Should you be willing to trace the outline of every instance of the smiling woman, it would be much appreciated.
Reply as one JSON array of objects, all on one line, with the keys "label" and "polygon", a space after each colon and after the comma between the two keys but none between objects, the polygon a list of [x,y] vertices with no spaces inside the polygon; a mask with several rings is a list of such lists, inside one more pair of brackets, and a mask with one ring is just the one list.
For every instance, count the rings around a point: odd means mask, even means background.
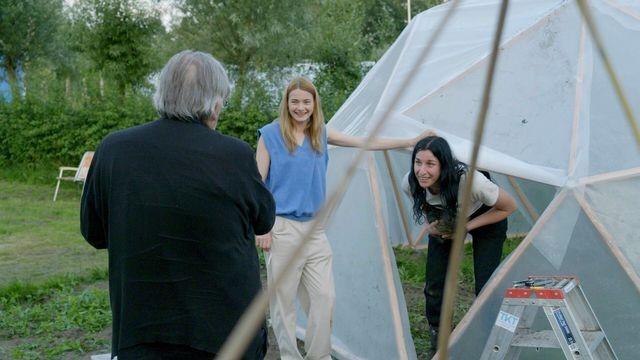
[{"label": "smiling woman", "polygon": [[[353,137],[325,127],[320,97],[314,85],[306,78],[299,77],[292,80],[285,90],[280,107],[279,120],[260,128],[256,156],[259,172],[276,200],[276,223],[268,234],[256,237],[256,245],[271,253],[267,260],[268,285],[273,286],[275,276],[284,276],[284,280],[270,300],[270,312],[274,331],[283,359],[302,359],[296,345],[295,331],[296,327],[295,299],[297,294],[309,319],[305,339],[306,357],[312,359],[329,360],[331,348],[330,335],[335,294],[332,269],[332,250],[323,229],[315,231],[307,242],[302,256],[296,259],[292,269],[283,268],[313,225],[312,220],[325,201],[328,154],[327,144],[351,147],[365,147],[365,138]],[[376,139],[367,146],[371,150],[411,147],[421,138],[432,133],[428,131],[414,138],[400,139]]]},{"label": "smiling woman", "polygon": [[[416,143],[412,156],[412,170],[407,175],[403,184],[404,191],[413,199],[413,211],[416,222],[422,223],[426,217],[426,225],[429,236],[429,245],[427,257],[425,293],[426,301],[426,314],[431,330],[431,340],[433,350],[437,343],[437,339],[444,285],[451,246],[451,239],[459,207],[459,201],[468,173],[467,166],[455,158],[446,140],[437,136],[429,136]],[[510,195],[492,182],[480,172],[476,172],[473,177],[471,192],[472,203],[467,213],[468,219],[466,230],[473,238],[475,293],[478,294],[500,262],[507,229],[507,217],[517,209],[515,201]]]}]

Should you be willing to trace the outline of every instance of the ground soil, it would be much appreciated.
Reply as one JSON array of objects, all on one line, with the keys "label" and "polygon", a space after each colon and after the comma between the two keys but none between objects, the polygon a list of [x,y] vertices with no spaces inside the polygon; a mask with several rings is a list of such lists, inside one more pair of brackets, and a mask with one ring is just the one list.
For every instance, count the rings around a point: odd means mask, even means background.
[{"label": "ground soil", "polygon": [[[404,295],[408,311],[414,314],[424,314],[424,304],[423,285],[411,284],[403,284]],[[474,297],[473,292],[468,289],[460,288],[459,301],[460,306],[456,310],[456,320],[458,320],[468,308]],[[268,337],[269,345],[266,360],[278,360],[280,354],[272,328],[268,327]],[[419,334],[424,334],[428,333],[428,324],[422,319],[412,324],[412,332]],[[12,339],[12,340],[0,342],[0,348],[8,349],[29,339]],[[112,330],[109,326],[94,337],[110,342]],[[418,359],[430,359],[432,355],[431,350],[422,348],[418,350]],[[87,288],[96,288],[107,289],[107,281],[103,281],[87,286]],[[94,355],[107,353],[111,350],[107,347],[90,353]],[[78,359],[82,358],[86,359],[86,356],[79,356],[76,354],[70,354],[64,359]],[[266,271],[263,267],[262,272],[262,278],[263,286],[266,286]],[[298,340],[298,348],[304,355],[304,343]],[[267,313],[267,319],[269,314]]]}]

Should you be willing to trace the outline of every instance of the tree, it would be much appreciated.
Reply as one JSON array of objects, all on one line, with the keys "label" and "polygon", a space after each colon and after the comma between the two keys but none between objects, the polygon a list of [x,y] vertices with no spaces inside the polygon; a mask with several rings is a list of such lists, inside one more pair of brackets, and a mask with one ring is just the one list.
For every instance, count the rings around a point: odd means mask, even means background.
[{"label": "tree", "polygon": [[62,0],[0,0],[0,62],[5,70],[13,98],[16,99],[20,97],[18,74],[18,69],[25,71],[31,61],[39,57],[48,55],[54,48],[54,41],[62,16]]},{"label": "tree", "polygon": [[143,84],[149,75],[158,65],[158,58],[155,43],[156,36],[162,33],[163,29],[157,12],[139,6],[137,2],[128,0],[82,0],[74,7],[74,22],[76,27],[75,31],[79,36],[80,48],[94,64],[96,69],[116,82],[119,93],[123,95],[127,87]]},{"label": "tree", "polygon": [[235,100],[241,102],[244,95],[247,76],[250,71],[270,67],[281,67],[297,63],[305,51],[311,14],[308,10],[307,2],[288,0],[184,0],[180,6],[184,16],[175,31],[176,37],[175,43],[180,49],[189,48],[209,52],[224,63],[231,65],[231,69],[236,73]]},{"label": "tree", "polygon": [[[396,0],[361,0],[363,4],[365,14],[362,32],[364,39],[363,53],[369,58],[374,60],[380,57],[395,40],[407,25],[407,2]],[[433,6],[440,4],[443,0],[411,0],[411,13],[413,17]]]},{"label": "tree", "polygon": [[315,83],[322,96],[325,113],[328,120],[355,88],[362,77],[361,63],[364,59],[363,52],[364,39],[362,32],[364,21],[364,14],[361,2],[348,0],[327,0],[320,3],[311,32],[313,36],[311,43],[310,52],[313,61],[320,64],[320,73],[316,76]]}]

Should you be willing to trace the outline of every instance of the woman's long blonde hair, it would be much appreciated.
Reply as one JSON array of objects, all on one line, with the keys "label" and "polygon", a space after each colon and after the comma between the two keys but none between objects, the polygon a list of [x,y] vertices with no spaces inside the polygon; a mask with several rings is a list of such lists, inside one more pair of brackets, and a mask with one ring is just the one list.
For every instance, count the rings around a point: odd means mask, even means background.
[{"label": "woman's long blonde hair", "polygon": [[305,133],[310,139],[312,148],[318,153],[322,153],[322,135],[324,124],[324,118],[322,110],[320,97],[315,87],[311,81],[304,77],[296,77],[290,82],[285,91],[280,106],[280,128],[282,136],[290,153],[294,152],[297,147],[294,130],[294,120],[289,112],[288,105],[289,94],[294,90],[298,89],[308,92],[313,95],[314,103],[314,108],[310,119],[305,129]]}]

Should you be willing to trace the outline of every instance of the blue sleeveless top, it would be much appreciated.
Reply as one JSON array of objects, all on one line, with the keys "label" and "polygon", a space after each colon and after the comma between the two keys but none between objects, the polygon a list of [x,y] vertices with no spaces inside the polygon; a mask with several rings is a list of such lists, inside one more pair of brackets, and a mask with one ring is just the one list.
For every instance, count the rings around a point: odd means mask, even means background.
[{"label": "blue sleeveless top", "polygon": [[276,202],[276,215],[298,221],[310,221],[324,203],[326,194],[326,171],[328,162],[327,139],[326,127],[323,129],[322,140],[322,153],[318,153],[312,148],[310,138],[305,137],[303,144],[297,147],[293,153],[289,153],[281,133],[278,121],[274,121],[259,130],[270,157],[270,165],[266,183]]}]

